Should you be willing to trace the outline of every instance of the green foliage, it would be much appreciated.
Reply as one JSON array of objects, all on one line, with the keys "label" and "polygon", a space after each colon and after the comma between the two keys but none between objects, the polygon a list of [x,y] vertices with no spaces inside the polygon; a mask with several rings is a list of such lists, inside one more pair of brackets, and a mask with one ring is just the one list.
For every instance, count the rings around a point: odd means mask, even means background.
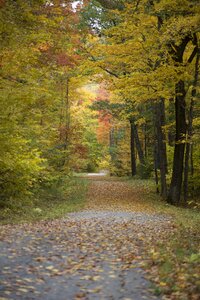
[{"label": "green foliage", "polygon": [[31,197],[34,187],[38,182],[41,171],[43,167],[43,161],[40,157],[39,152],[35,149],[31,149],[26,140],[21,139],[20,137],[8,135],[5,141],[3,135],[1,136],[0,165],[1,173],[0,186],[0,195],[1,193],[0,204],[2,206],[7,205],[6,201],[9,201],[9,204],[19,200],[25,197]]},{"label": "green foliage", "polygon": [[20,201],[14,201],[7,206],[0,210],[0,219],[2,224],[18,223],[31,222],[35,222],[41,220],[53,219],[62,217],[67,213],[81,209],[84,205],[85,201],[85,196],[87,188],[87,183],[84,179],[75,178],[73,179],[62,175],[55,178],[49,179],[44,182],[40,188],[36,190],[35,195],[31,202],[29,197],[28,201],[20,199]]},{"label": "green foliage", "polygon": [[87,168],[86,171],[90,173],[95,172],[97,167],[94,163],[90,162],[87,164]]},{"label": "green foliage", "polygon": [[118,22],[118,16],[113,14],[107,10],[103,8],[99,2],[95,0],[91,0],[93,1],[89,1],[89,3],[86,7],[82,9],[81,14],[80,28],[81,27],[86,26],[90,28],[97,33],[101,33],[101,28],[108,28],[112,26]]}]

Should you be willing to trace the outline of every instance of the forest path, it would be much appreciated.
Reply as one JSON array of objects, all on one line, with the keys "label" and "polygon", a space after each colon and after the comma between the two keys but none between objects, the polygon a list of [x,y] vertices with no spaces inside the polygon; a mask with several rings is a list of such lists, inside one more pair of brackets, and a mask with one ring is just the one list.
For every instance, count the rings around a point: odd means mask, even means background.
[{"label": "forest path", "polygon": [[161,299],[152,294],[149,289],[150,284],[144,277],[144,272],[140,267],[144,263],[143,248],[149,246],[153,239],[159,239],[159,233],[164,231],[170,225],[170,220],[163,216],[143,212],[144,208],[141,201],[139,190],[132,187],[126,182],[96,177],[91,180],[85,211],[68,214],[65,218],[59,220],[39,222],[33,225],[2,226],[3,233],[0,242],[0,299],[21,299],[64,300],[91,299],[124,300]]}]

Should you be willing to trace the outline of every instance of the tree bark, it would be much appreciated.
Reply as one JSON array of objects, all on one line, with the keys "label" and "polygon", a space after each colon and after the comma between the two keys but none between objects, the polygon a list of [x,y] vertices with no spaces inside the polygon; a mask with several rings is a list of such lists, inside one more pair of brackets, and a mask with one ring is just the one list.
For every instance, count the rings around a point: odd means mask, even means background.
[{"label": "tree bark", "polygon": [[111,161],[114,162],[116,154],[115,156],[115,153],[113,151],[115,146],[115,142],[114,129],[115,128],[111,127],[109,133],[109,143],[110,151]]},{"label": "tree bark", "polygon": [[159,194],[159,184],[158,169],[158,151],[156,143],[155,142],[154,149],[154,169],[155,177],[156,189],[156,193]]},{"label": "tree bark", "polygon": [[167,196],[167,185],[166,181],[167,165],[167,161],[166,142],[166,136],[164,132],[163,127],[165,124],[165,105],[163,97],[155,106],[155,112],[156,121],[155,119],[156,131],[156,135],[158,151],[158,156],[160,173],[161,185],[161,195],[165,200]]},{"label": "tree bark", "polygon": [[176,85],[176,90],[175,107],[176,117],[175,115],[176,121],[176,132],[175,145],[173,163],[173,171],[172,176],[169,193],[168,196],[168,202],[175,205],[179,205],[180,203],[181,190],[182,186],[183,171],[184,157],[185,146],[186,126],[186,116],[185,114],[186,110],[185,95],[186,95],[184,82],[181,79]]},{"label": "tree bark", "polygon": [[109,141],[110,147],[114,147],[115,145],[114,132],[114,128],[110,128],[109,135]]},{"label": "tree bark", "polygon": [[[200,50],[200,49],[198,49],[196,58],[194,75],[194,79],[192,91],[191,95],[191,99],[189,111],[188,116],[187,140],[185,158],[184,178],[184,185],[183,183],[184,193],[184,202],[187,203],[188,197],[188,184],[189,164],[189,160],[191,156],[191,162],[193,166],[193,164],[192,154],[191,147],[193,131],[193,117],[194,103],[194,99],[196,96],[196,91],[198,80],[199,71],[198,70],[199,66]],[[192,165],[191,168],[193,171],[193,167]]]},{"label": "tree bark", "polygon": [[148,141],[147,134],[147,125],[145,122],[144,127],[144,152],[145,158],[146,160],[148,155],[147,148]]},{"label": "tree bark", "polygon": [[69,92],[69,80],[67,77],[66,84],[66,88],[65,105],[65,119],[66,117],[65,121],[66,125],[65,123],[65,150],[67,149],[69,142],[69,138],[70,122],[70,109]]},{"label": "tree bark", "polygon": [[[185,98],[186,94],[184,81],[180,79],[176,84],[175,89],[175,114],[176,128],[175,145],[173,163],[173,169],[171,182],[169,192],[167,199],[168,202],[174,205],[179,205],[180,203],[181,191],[182,187],[183,175],[184,157],[185,151],[185,142],[187,125],[186,122],[186,107]],[[184,37],[179,45],[173,44],[169,45],[169,52],[176,66],[178,66],[183,63],[183,56],[188,43],[192,40],[192,37],[189,35]]]},{"label": "tree bark", "polygon": [[133,122],[132,124],[134,132],[135,142],[136,147],[140,163],[144,165],[145,163],[144,153],[142,148],[138,133],[137,125]]},{"label": "tree bark", "polygon": [[130,140],[131,152],[131,170],[132,176],[135,176],[137,171],[136,168],[136,161],[135,146],[135,133],[134,124],[131,120],[130,122],[131,128]]}]

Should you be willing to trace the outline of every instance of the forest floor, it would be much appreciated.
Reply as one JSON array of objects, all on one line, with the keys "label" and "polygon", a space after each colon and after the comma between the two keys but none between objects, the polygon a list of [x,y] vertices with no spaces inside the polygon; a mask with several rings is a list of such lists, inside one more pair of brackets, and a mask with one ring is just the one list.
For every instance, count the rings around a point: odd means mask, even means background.
[{"label": "forest floor", "polygon": [[90,182],[84,207],[80,212],[68,213],[62,218],[15,225],[1,225],[0,230],[0,299],[28,299],[58,300],[97,299],[113,300],[172,299],[188,300],[198,299],[198,264],[199,258],[197,229],[195,225],[199,219],[199,215],[188,210],[174,208],[159,201],[153,193],[151,184],[147,181],[136,181],[114,179],[95,176],[87,177]]}]

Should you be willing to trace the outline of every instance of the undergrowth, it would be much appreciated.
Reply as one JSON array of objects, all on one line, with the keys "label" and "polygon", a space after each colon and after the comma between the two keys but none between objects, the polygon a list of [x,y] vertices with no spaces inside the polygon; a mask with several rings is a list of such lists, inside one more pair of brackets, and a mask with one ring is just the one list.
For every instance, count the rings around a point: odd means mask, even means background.
[{"label": "undergrowth", "polygon": [[85,201],[85,195],[87,187],[87,181],[83,179],[79,178],[70,178],[66,177],[61,184],[54,184],[41,188],[33,199],[23,199],[20,201],[13,203],[11,203],[5,207],[0,209],[0,224],[14,224],[26,222],[35,222],[41,220],[53,219],[61,217],[67,213],[81,209],[84,205]]}]

